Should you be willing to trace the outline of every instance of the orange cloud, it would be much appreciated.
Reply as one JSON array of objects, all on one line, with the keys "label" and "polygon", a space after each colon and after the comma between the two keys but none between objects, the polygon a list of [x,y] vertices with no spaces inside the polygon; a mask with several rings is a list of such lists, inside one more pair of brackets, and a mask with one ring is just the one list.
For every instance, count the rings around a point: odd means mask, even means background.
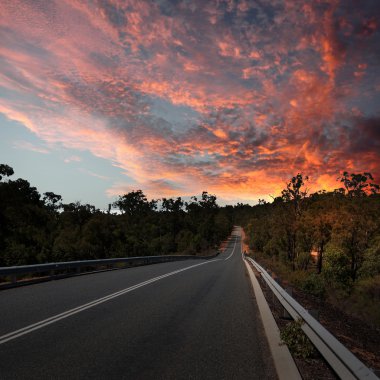
[{"label": "orange cloud", "polygon": [[337,172],[347,169],[379,172],[378,117],[379,84],[373,53],[379,42],[375,11],[369,6],[351,4],[352,9],[341,0],[311,3],[299,0],[280,0],[263,4],[245,1],[223,3],[194,1],[182,3],[133,1],[120,2],[112,1],[88,4],[71,0],[51,1],[42,12],[37,3],[13,0],[1,3],[0,27],[2,32],[0,81],[4,96],[0,97],[0,112],[10,119],[18,121],[53,148],[60,145],[73,150],[86,150],[122,169],[128,179],[110,185],[109,195],[126,189],[141,188],[154,197],[194,194],[206,189],[226,199],[255,199],[279,193],[287,179],[301,170],[315,178],[315,186],[332,187]]}]

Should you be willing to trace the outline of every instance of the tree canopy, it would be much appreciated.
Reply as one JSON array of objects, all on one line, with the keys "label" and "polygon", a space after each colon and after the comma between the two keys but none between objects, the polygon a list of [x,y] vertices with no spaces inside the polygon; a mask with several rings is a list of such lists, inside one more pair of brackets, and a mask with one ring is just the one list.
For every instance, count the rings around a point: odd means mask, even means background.
[{"label": "tree canopy", "polygon": [[76,260],[128,256],[178,254],[205,254],[212,251],[232,230],[232,215],[216,204],[217,197],[204,191],[200,197],[193,196],[189,202],[184,202],[181,197],[158,200],[148,200],[142,190],[134,190],[118,197],[114,205],[121,211],[120,215],[102,212],[92,205],[79,202],[64,203],[62,196],[53,192],[46,192],[41,196],[37,189],[24,179],[4,179],[13,175],[14,171],[10,166],[4,164],[0,166],[0,207],[0,266],[30,264],[54,261]]}]

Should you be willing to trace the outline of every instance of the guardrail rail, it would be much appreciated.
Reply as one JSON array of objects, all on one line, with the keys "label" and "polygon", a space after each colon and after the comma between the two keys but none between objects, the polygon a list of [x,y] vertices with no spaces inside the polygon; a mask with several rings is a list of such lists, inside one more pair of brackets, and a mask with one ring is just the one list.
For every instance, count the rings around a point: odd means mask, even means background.
[{"label": "guardrail rail", "polygon": [[315,319],[294,299],[266,272],[264,268],[251,258],[247,256],[244,256],[256,269],[260,274],[262,278],[285,309],[291,316],[295,320],[301,318],[304,322],[302,326],[303,331],[321,354],[340,378],[346,380],[352,379],[369,380],[380,380],[373,371],[367,367],[352,353]]},{"label": "guardrail rail", "polygon": [[[116,266],[124,265],[124,268],[135,266],[186,260],[193,259],[202,259],[206,260],[214,258],[220,253],[218,251],[215,255],[205,256],[181,255],[149,256],[117,258],[61,262],[20,266],[0,267],[0,278],[10,278],[10,281],[3,284],[0,283],[0,289],[7,288],[42,280],[46,281],[50,279],[58,278],[57,274],[58,272],[67,271],[75,269],[77,272],[66,273],[62,275],[62,278],[86,272],[80,272],[82,268],[106,267],[114,269],[123,269]],[[45,278],[36,280],[33,276],[29,281],[18,282],[18,277],[24,275],[35,275],[37,274],[45,274]]]}]

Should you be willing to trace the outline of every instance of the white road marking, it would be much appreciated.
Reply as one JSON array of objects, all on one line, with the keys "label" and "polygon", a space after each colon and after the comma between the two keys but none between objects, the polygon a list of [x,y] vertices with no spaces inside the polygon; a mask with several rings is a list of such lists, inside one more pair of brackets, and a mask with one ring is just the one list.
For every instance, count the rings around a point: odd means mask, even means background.
[{"label": "white road marking", "polygon": [[181,269],[150,279],[146,281],[124,289],[119,291],[95,300],[72,309],[66,311],[20,329],[9,333],[2,336],[0,336],[0,345],[10,341],[27,334],[31,332],[42,328],[66,318],[98,305],[142,287],[165,278],[179,273],[190,269],[216,261],[218,261],[221,259],[214,259],[194,265]]},{"label": "white road marking", "polygon": [[236,246],[236,242],[238,237],[236,235],[235,237],[235,241],[234,246],[232,252],[225,260],[225,261],[231,258],[234,252]]}]

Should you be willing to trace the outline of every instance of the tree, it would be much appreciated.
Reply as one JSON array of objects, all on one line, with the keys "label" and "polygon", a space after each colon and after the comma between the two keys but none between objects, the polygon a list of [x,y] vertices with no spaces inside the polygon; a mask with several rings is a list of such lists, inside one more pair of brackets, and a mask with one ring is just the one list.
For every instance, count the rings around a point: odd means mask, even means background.
[{"label": "tree", "polygon": [[371,173],[367,172],[356,174],[353,173],[349,175],[347,171],[344,171],[341,177],[338,178],[343,184],[348,196],[351,197],[362,197],[367,195],[372,194],[378,193],[380,189],[379,185],[373,182],[374,179]]},{"label": "tree", "polygon": [[219,207],[216,202],[217,198],[215,195],[210,195],[207,191],[203,191],[200,199],[198,200],[197,196],[192,196],[191,198],[191,202],[185,202],[186,210],[190,212],[192,211],[195,212],[201,210],[199,209],[208,210],[215,210]]},{"label": "tree", "polygon": [[40,204],[40,195],[36,187],[31,186],[29,182],[23,179],[19,178],[14,181],[9,181],[7,184],[9,199],[13,199],[12,203],[15,202],[36,204]]},{"label": "tree", "polygon": [[42,195],[44,195],[43,200],[45,205],[49,210],[54,211],[58,211],[62,206],[62,196],[60,195],[58,195],[52,192],[47,192]]},{"label": "tree", "polygon": [[352,281],[356,281],[358,272],[363,264],[364,260],[364,254],[369,245],[369,241],[376,228],[375,216],[372,211],[369,213],[367,196],[375,194],[379,192],[379,185],[375,184],[373,176],[368,172],[361,173],[357,174],[353,173],[349,175],[347,171],[343,171],[342,177],[337,178],[343,183],[347,197],[347,201],[344,210],[347,216],[339,222],[344,226],[340,229],[341,233],[341,240],[342,246],[350,261],[350,273]]},{"label": "tree", "polygon": [[215,195],[212,195],[207,192],[208,191],[203,191],[202,194],[201,199],[199,202],[199,204],[202,208],[207,209],[216,209],[219,207],[216,202],[217,198]]},{"label": "tree", "polygon": [[344,209],[340,210],[341,217],[335,224],[334,241],[339,243],[339,245],[349,261],[349,270],[351,278],[354,283],[357,279],[357,275],[364,261],[364,254],[368,247],[371,238],[376,230],[376,221],[374,217],[368,213],[366,205],[362,202],[356,203],[351,204],[347,204]]},{"label": "tree", "polygon": [[99,212],[93,215],[84,225],[79,244],[78,244],[81,255],[87,259],[102,259],[115,256],[116,254],[114,247],[114,239],[113,230],[118,227],[114,224],[114,219],[108,215]]},{"label": "tree", "polygon": [[332,224],[331,216],[327,214],[323,214],[317,216],[314,223],[314,240],[317,250],[317,273],[319,274],[322,272],[324,255],[327,243],[331,240],[332,227],[333,223]]},{"label": "tree", "polygon": [[8,177],[13,175],[14,173],[13,168],[6,164],[0,164],[0,180],[2,180],[3,176],[4,176]]},{"label": "tree", "polygon": [[302,212],[302,207],[307,195],[308,189],[302,190],[305,185],[305,181],[307,181],[308,177],[303,178],[302,174],[299,173],[287,183],[286,188],[282,192],[282,198],[285,203],[286,208],[290,207],[290,212],[286,212],[286,231],[288,246],[288,257],[292,264],[292,269],[295,270],[295,264],[297,256],[297,238],[299,227],[299,222]]},{"label": "tree", "polygon": [[162,210],[166,212],[172,212],[177,213],[183,210],[184,203],[181,197],[177,197],[176,199],[168,198],[170,199],[164,198],[162,200]]},{"label": "tree", "polygon": [[119,199],[113,204],[117,207],[124,213],[130,216],[142,215],[157,208],[157,201],[153,200],[149,203],[142,190],[136,190],[138,191],[133,191],[122,196],[119,196]]},{"label": "tree", "polygon": [[[44,257],[49,257],[49,216],[40,199],[40,195],[36,188],[31,186],[29,182],[20,178],[14,181],[0,182],[0,254],[1,252],[0,263],[7,265],[19,265],[36,263]],[[13,169],[6,165],[1,165],[1,173],[8,176],[13,174]]]},{"label": "tree", "polygon": [[170,252],[175,252],[177,248],[176,238],[179,232],[183,228],[184,224],[184,219],[185,213],[183,209],[184,203],[181,197],[177,197],[176,199],[170,198],[169,199],[165,198],[162,199],[161,211],[159,214],[158,229],[159,227],[159,240],[161,244],[161,247],[164,252],[172,251]]},{"label": "tree", "polygon": [[200,200],[195,196],[191,197],[191,201],[185,203],[187,213],[186,218],[188,229],[194,234],[194,246],[198,251],[203,250],[209,247],[214,247],[219,240],[218,236],[217,227],[215,223],[215,218],[218,212],[219,207],[216,202],[216,196],[210,194],[206,191],[203,191]]},{"label": "tree", "polygon": [[323,263],[326,246],[331,239],[333,228],[337,218],[337,213],[344,202],[344,198],[340,197],[336,199],[336,193],[328,193],[325,191],[319,191],[311,195],[309,199],[310,206],[308,208],[308,212],[310,215],[310,228],[312,229],[313,243],[313,247],[317,253],[317,273],[320,274],[323,268]]},{"label": "tree", "polygon": [[93,205],[87,204],[82,204],[78,202],[74,202],[67,204],[62,204],[63,210],[60,218],[63,225],[69,226],[69,228],[79,227],[80,232],[81,231],[86,222],[97,212],[100,212]]},{"label": "tree", "polygon": [[300,216],[302,211],[302,205],[307,195],[308,191],[306,188],[303,192],[301,189],[305,185],[305,181],[309,180],[307,175],[304,179],[301,173],[299,173],[295,176],[294,176],[286,186],[286,189],[282,190],[282,197],[285,202],[291,202],[294,207],[294,213],[295,217]]}]

